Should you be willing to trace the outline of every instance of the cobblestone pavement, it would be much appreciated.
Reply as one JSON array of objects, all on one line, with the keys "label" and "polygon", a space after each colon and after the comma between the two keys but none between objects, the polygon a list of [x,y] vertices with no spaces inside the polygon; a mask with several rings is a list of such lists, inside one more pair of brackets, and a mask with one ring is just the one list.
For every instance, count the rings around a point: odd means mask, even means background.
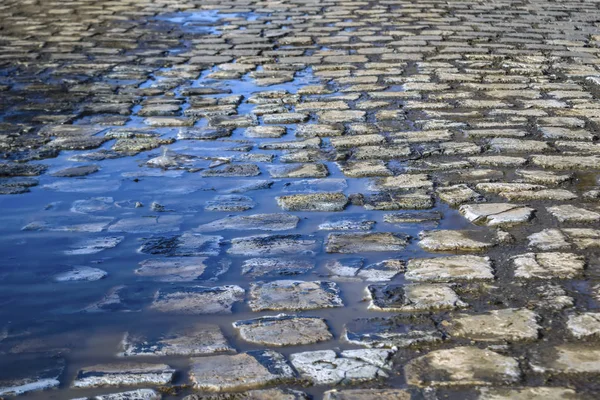
[{"label": "cobblestone pavement", "polygon": [[232,0],[67,0],[63,1],[5,0],[0,5],[0,153],[0,253],[0,397],[18,395],[33,399],[468,399],[600,399],[600,143],[599,1]]}]

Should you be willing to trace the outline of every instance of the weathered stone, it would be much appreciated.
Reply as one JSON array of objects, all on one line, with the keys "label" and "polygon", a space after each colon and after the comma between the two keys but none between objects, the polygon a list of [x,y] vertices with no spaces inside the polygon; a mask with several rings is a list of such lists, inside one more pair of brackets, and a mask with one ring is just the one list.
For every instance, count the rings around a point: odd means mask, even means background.
[{"label": "weathered stone", "polygon": [[59,177],[77,177],[89,175],[96,172],[100,169],[98,165],[86,165],[82,166],[72,167],[62,169],[58,171],[51,173],[52,176]]},{"label": "weathered stone", "polygon": [[320,224],[318,228],[321,230],[325,230],[330,231],[330,230],[337,231],[339,230],[344,231],[348,230],[353,231],[368,231],[372,229],[376,222],[372,220],[368,220],[366,216],[362,216],[349,216],[335,217],[327,218],[324,222]]},{"label": "weathered stone", "polygon": [[213,392],[231,391],[257,388],[291,381],[295,378],[295,373],[281,354],[270,350],[264,351],[254,351],[233,355],[224,355],[195,358],[191,361],[190,377],[195,389]]},{"label": "weathered stone", "polygon": [[254,230],[277,231],[294,229],[298,223],[299,219],[297,216],[280,213],[278,214],[260,214],[236,216],[228,217],[205,224],[199,226],[196,230],[201,232],[205,232],[225,230]]},{"label": "weathered stone", "polygon": [[124,357],[135,356],[161,356],[184,355],[188,356],[209,354],[227,352],[235,352],[226,339],[217,325],[211,325],[195,324],[188,328],[180,330],[172,330],[165,334],[155,337],[151,337],[147,335],[133,333],[129,332],[125,334],[121,343],[122,351],[118,355]]},{"label": "weathered stone", "polygon": [[574,205],[560,205],[560,206],[547,207],[548,212],[550,213],[561,222],[578,222],[587,223],[596,222],[600,221],[600,213],[573,206]]},{"label": "weathered stone", "polygon": [[176,371],[167,365],[163,364],[131,363],[113,364],[97,365],[81,369],[78,373],[72,385],[74,388],[87,388],[105,386],[138,385],[143,384],[164,385],[171,382]]},{"label": "weathered stone", "polygon": [[535,210],[533,208],[506,203],[486,203],[484,204],[475,204],[463,205],[459,208],[459,212],[468,220],[476,224],[480,224],[488,226],[493,226],[504,227],[511,226],[529,221],[532,217]]},{"label": "weathered stone", "polygon": [[529,247],[534,247],[540,250],[561,250],[570,248],[570,244],[567,242],[566,237],[560,230],[556,229],[545,229],[541,231],[528,236],[529,242]]},{"label": "weathered stone", "polygon": [[392,172],[387,168],[385,162],[379,160],[374,161],[349,161],[342,164],[338,163],[339,168],[340,168],[345,176],[351,178],[377,177],[380,176],[391,176]]},{"label": "weathered stone", "polygon": [[343,307],[343,302],[339,295],[339,287],[333,282],[285,280],[265,282],[251,283],[249,307],[254,311],[275,310],[307,310],[327,308]]},{"label": "weathered stone", "polygon": [[583,395],[579,395],[573,389],[558,387],[534,387],[512,388],[493,387],[491,388],[480,388],[478,400],[582,400],[584,399]]},{"label": "weathered stone", "polygon": [[578,339],[594,337],[600,337],[600,313],[590,312],[586,312],[569,316],[567,323],[567,327],[572,335]]},{"label": "weathered stone", "polygon": [[396,176],[381,178],[374,181],[370,188],[375,191],[384,190],[396,190],[419,189],[429,189],[433,188],[433,184],[427,174],[404,174]]},{"label": "weathered stone", "polygon": [[442,309],[452,309],[465,307],[468,305],[462,301],[450,286],[442,284],[420,284],[398,285],[390,284],[392,285],[370,285],[366,288],[366,292],[370,299],[369,309],[379,311],[393,312],[424,311]]},{"label": "weathered stone", "polygon": [[365,318],[353,320],[345,325],[345,340],[350,343],[365,346],[371,348],[392,348],[397,347],[402,348],[422,344],[440,342],[442,339],[442,333],[436,329],[434,322],[426,317],[397,315],[393,317],[385,318]]},{"label": "weathered stone", "polygon": [[202,176],[209,177],[248,177],[260,175],[260,170],[257,165],[253,164],[230,164],[208,170],[202,171]]},{"label": "weathered stone", "polygon": [[181,234],[183,235],[169,236],[157,236],[146,239],[138,250],[140,253],[162,255],[171,257],[192,256],[216,256],[220,254],[220,247],[223,237],[188,233]]},{"label": "weathered stone", "polygon": [[324,393],[323,400],[411,400],[411,394],[409,391],[402,389],[348,389],[346,390],[331,390]]},{"label": "weathered stone", "polygon": [[348,202],[348,198],[342,193],[336,192],[330,193],[298,194],[282,196],[276,198],[278,204],[283,210],[290,211],[322,211],[326,212],[337,211],[342,211],[346,206]]},{"label": "weathered stone", "polygon": [[477,231],[438,230],[434,231],[422,231],[419,235],[420,237],[419,246],[428,251],[436,252],[453,251],[460,251],[473,252],[482,251],[490,248],[495,245],[493,241],[486,240],[484,235],[482,235]]},{"label": "weathered stone", "polygon": [[314,164],[302,164],[294,165],[274,166],[268,167],[271,177],[276,178],[323,178],[329,175],[327,167],[323,164],[316,163]]},{"label": "weathered stone", "polygon": [[85,398],[85,400],[159,400],[163,397],[160,393],[152,389],[137,389],[137,390],[101,395]]},{"label": "weathered stone", "polygon": [[466,185],[465,184],[456,185],[447,187],[441,187],[437,189],[437,193],[441,200],[445,202],[454,207],[458,206],[464,203],[475,201],[481,201],[483,198],[483,196]]},{"label": "weathered stone", "polygon": [[205,202],[205,210],[210,211],[232,212],[239,211],[245,211],[253,208],[257,205],[251,198],[247,196],[237,195],[221,195],[216,197],[212,200]]},{"label": "weathered stone", "polygon": [[88,281],[88,282],[102,279],[108,275],[108,273],[101,269],[82,266],[84,267],[76,267],[69,271],[55,275],[54,280],[58,282]]},{"label": "weathered stone", "polygon": [[272,258],[253,258],[251,259],[245,260],[242,266],[242,274],[247,275],[250,277],[259,277],[266,276],[270,277],[299,275],[305,273],[314,268],[314,263],[307,260]]},{"label": "weathered stone", "polygon": [[231,241],[232,246],[227,252],[235,255],[258,256],[285,255],[313,254],[317,244],[316,240],[305,238],[300,235],[291,235],[259,235],[236,238]]},{"label": "weathered stone", "polygon": [[166,312],[180,314],[191,314],[195,315],[210,314],[231,314],[234,303],[244,300],[245,289],[235,285],[227,285],[216,287],[194,286],[182,288],[174,287],[158,290],[149,309],[161,312]]},{"label": "weathered stone", "polygon": [[316,317],[300,317],[281,314],[276,316],[268,316],[250,320],[238,321],[234,322],[233,324],[242,339],[248,342],[264,345],[279,346],[290,346],[311,344],[329,340],[333,338],[324,320]]},{"label": "weathered stone", "polygon": [[219,276],[228,271],[230,263],[226,260],[211,260],[209,263],[207,258],[203,257],[169,257],[162,259],[151,259],[145,260],[139,263],[140,267],[135,270],[135,273],[140,276],[149,277],[162,282],[176,282],[197,281],[201,280],[210,281],[216,280]]},{"label": "weathered stone", "polygon": [[586,266],[585,257],[570,253],[549,252],[547,253],[527,253],[513,257],[513,261],[515,268],[515,277],[529,279],[533,278],[544,279],[552,279],[556,278],[563,279],[571,279],[581,274]]},{"label": "weathered stone", "polygon": [[404,249],[408,243],[409,237],[404,234],[385,232],[354,232],[350,233],[330,233],[327,238],[325,248],[326,252],[331,253],[350,253],[373,252],[400,251]]},{"label": "weathered stone", "polygon": [[405,271],[405,265],[403,261],[392,259],[364,266],[364,259],[340,259],[328,261],[325,266],[328,271],[330,271],[332,277],[344,280],[362,280],[370,282],[375,282],[390,281],[398,274]]},{"label": "weathered stone", "polygon": [[530,365],[533,371],[540,373],[563,374],[567,375],[586,374],[596,374],[600,373],[600,349],[595,346],[587,346],[583,344],[564,344],[550,348],[546,348],[541,352],[536,352],[530,361]]},{"label": "weathered stone", "polygon": [[408,261],[405,278],[412,281],[423,282],[450,282],[464,280],[490,280],[494,279],[494,275],[489,257],[484,257],[468,255],[456,256],[421,259],[412,259]]},{"label": "weathered stone", "polygon": [[521,374],[517,360],[511,357],[504,356],[489,350],[483,350],[473,347],[457,347],[450,349],[436,350],[410,361],[404,369],[408,384],[424,387],[431,386],[480,385],[498,385],[515,383],[519,381]]},{"label": "weathered stone", "polygon": [[291,389],[286,389],[272,388],[270,389],[259,389],[242,392],[227,393],[219,394],[194,394],[186,396],[183,400],[309,400],[310,398],[303,392]]},{"label": "weathered stone", "polygon": [[538,333],[541,328],[537,323],[538,315],[531,311],[526,309],[505,309],[489,311],[483,314],[469,315],[471,314],[459,314],[452,317],[449,320],[442,322],[442,326],[451,336],[462,337],[472,340],[481,341],[511,341],[534,340],[538,338]]},{"label": "weathered stone", "polygon": [[364,349],[362,350],[350,350],[342,351],[339,356],[333,350],[309,351],[290,355],[290,360],[295,369],[300,373],[301,377],[316,385],[326,385],[349,384],[373,380],[387,377],[392,366],[391,357],[393,352],[389,350],[375,349]]},{"label": "weathered stone", "polygon": [[183,220],[183,216],[173,215],[163,215],[156,217],[126,218],[120,220],[108,227],[108,232],[150,233],[160,233],[175,232],[180,230],[179,226]]}]

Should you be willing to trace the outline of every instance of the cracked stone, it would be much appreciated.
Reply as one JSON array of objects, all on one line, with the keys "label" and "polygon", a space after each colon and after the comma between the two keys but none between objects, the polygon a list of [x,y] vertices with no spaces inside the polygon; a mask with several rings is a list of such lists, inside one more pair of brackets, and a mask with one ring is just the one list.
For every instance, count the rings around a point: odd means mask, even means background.
[{"label": "cracked stone", "polygon": [[462,205],[458,210],[465,218],[474,223],[489,226],[508,227],[527,222],[533,217],[534,209],[529,207],[506,203],[487,203],[483,204],[476,204]]},{"label": "cracked stone", "polygon": [[542,279],[552,279],[556,278],[563,279],[573,279],[582,273],[586,265],[585,258],[582,256],[570,253],[550,252],[546,253],[528,253],[512,257],[515,268],[514,277],[529,279],[535,278]]},{"label": "cracked stone", "polygon": [[454,290],[449,285],[441,284],[413,284],[403,285],[391,284],[389,285],[370,285],[366,288],[366,292],[370,300],[369,309],[378,311],[395,312],[425,311],[443,309],[448,309],[463,308],[467,306],[458,296]]}]

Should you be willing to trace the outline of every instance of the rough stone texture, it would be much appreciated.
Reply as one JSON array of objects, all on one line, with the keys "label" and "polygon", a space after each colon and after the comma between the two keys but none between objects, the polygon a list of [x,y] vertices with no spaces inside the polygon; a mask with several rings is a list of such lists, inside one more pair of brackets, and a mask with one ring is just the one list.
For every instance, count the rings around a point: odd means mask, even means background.
[{"label": "rough stone texture", "polygon": [[213,392],[230,391],[258,388],[279,383],[284,383],[290,381],[296,376],[282,354],[268,350],[266,351],[255,351],[233,355],[225,355],[196,358],[191,359],[190,377],[196,389]]},{"label": "rough stone texture", "polygon": [[498,387],[494,388],[480,388],[478,400],[584,400],[584,395],[577,394],[575,390],[567,388],[557,387],[536,387],[510,388],[505,388]]},{"label": "rough stone texture", "polygon": [[494,275],[489,257],[483,257],[477,256],[465,255],[463,256],[457,256],[443,257],[424,259],[411,259],[408,263],[405,278],[412,281],[427,282],[448,282],[464,280],[490,280],[494,279]]},{"label": "rough stone texture", "polygon": [[256,256],[287,255],[312,254],[317,244],[316,240],[305,238],[299,235],[258,235],[254,236],[242,237],[233,239],[231,243],[232,245],[228,252],[235,255]]},{"label": "rough stone texture", "polygon": [[340,291],[337,285],[332,282],[326,282],[316,281],[312,282],[291,280],[281,280],[279,281],[251,283],[249,306],[253,311],[276,310],[305,310],[341,307],[343,306],[342,300],[339,296]]},{"label": "rough stone texture", "polygon": [[419,246],[428,251],[437,252],[452,251],[479,252],[490,248],[495,245],[493,241],[485,240],[482,235],[475,231],[463,231],[441,230],[435,231],[424,231],[419,234],[420,237]]},{"label": "rough stone texture", "polygon": [[249,320],[233,322],[233,325],[237,330],[241,338],[245,341],[261,345],[282,346],[302,345],[315,343],[329,340],[333,338],[324,320],[316,317],[298,317],[290,315],[281,314],[276,316],[270,316]]},{"label": "rough stone texture", "polygon": [[145,384],[164,385],[171,382],[175,374],[175,370],[164,364],[130,363],[122,363],[118,364],[108,364],[91,366],[80,370],[72,384],[74,388],[87,388],[103,386],[141,385]]},{"label": "rough stone texture", "polygon": [[327,253],[350,253],[373,252],[400,251],[404,249],[408,243],[408,236],[404,234],[387,232],[367,233],[369,232],[361,232],[357,233],[332,233],[328,235],[325,247]]},{"label": "rough stone texture", "polygon": [[411,400],[411,394],[409,391],[402,389],[346,389],[344,390],[331,390],[324,393],[323,400]]},{"label": "rough stone texture", "polygon": [[411,284],[409,285],[369,285],[366,290],[367,294],[370,299],[369,309],[380,311],[393,312],[420,311],[461,308],[467,306],[450,286],[441,284]]},{"label": "rough stone texture", "polygon": [[228,286],[211,287],[195,286],[183,288],[174,287],[157,291],[150,308],[156,311],[183,314],[227,314],[231,313],[233,304],[244,299],[245,290],[237,285],[226,285]]},{"label": "rough stone texture", "polygon": [[540,373],[561,374],[571,375],[582,374],[596,374],[600,373],[600,349],[596,346],[589,346],[577,344],[564,344],[552,348],[546,349],[542,352],[535,353],[533,357],[530,361],[531,368],[535,371]]},{"label": "rough stone texture", "polygon": [[346,341],[350,343],[365,346],[371,348],[393,348],[397,347],[402,348],[417,345],[433,343],[441,341],[443,337],[442,333],[436,328],[434,322],[429,318],[412,315],[408,316],[399,315],[387,318],[368,318],[356,319],[346,324],[344,336]]},{"label": "rough stone texture", "polygon": [[504,340],[508,341],[533,340],[538,339],[538,333],[541,328],[537,323],[538,315],[530,310],[524,309],[504,309],[502,310],[495,310],[482,314],[473,315],[465,314],[459,314],[451,317],[449,321],[445,321],[441,324],[447,332],[452,336],[459,337],[464,337],[472,340],[483,341],[499,341]]},{"label": "rough stone texture", "polygon": [[576,315],[569,316],[567,323],[567,327],[571,334],[578,339],[594,337],[600,336],[600,313],[590,312],[587,312]]},{"label": "rough stone texture", "polygon": [[515,277],[530,279],[532,278],[545,279],[561,278],[566,279],[574,278],[582,273],[586,265],[584,257],[570,253],[565,253],[549,252],[547,253],[528,253],[514,257],[513,261],[515,268]]},{"label": "rough stone texture", "polygon": [[532,215],[535,210],[529,207],[525,207],[507,203],[485,203],[487,204],[464,205],[460,207],[459,211],[465,218],[474,223],[489,226],[496,226],[503,227],[515,225],[529,221],[532,217]]},{"label": "rough stone texture", "polygon": [[228,217],[205,224],[199,226],[196,230],[202,232],[207,232],[225,230],[254,230],[277,231],[294,229],[299,221],[298,217],[287,214],[255,214],[253,215],[248,215]]},{"label": "rough stone texture", "polygon": [[290,355],[290,360],[295,369],[299,372],[301,377],[316,385],[326,385],[349,384],[373,380],[383,377],[387,377],[392,365],[391,361],[392,351],[380,349],[365,349],[363,350],[350,350],[342,351],[339,356],[333,350],[309,351]]},{"label": "rough stone texture", "polygon": [[474,347],[457,347],[449,349],[436,350],[410,361],[404,368],[406,379],[409,384],[419,386],[487,385],[499,385],[515,383],[519,381],[521,373],[517,360],[511,357],[504,356],[490,350],[484,350]]},{"label": "rough stone texture", "polygon": [[348,202],[348,198],[342,193],[317,193],[313,194],[299,194],[277,197],[277,203],[283,210],[290,211],[320,211],[327,212],[344,210]]}]

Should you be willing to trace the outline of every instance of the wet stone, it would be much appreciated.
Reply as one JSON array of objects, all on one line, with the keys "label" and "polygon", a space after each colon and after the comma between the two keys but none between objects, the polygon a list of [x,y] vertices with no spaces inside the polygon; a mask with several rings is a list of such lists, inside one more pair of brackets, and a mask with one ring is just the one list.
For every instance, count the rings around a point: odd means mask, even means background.
[{"label": "wet stone", "polygon": [[160,393],[152,389],[137,389],[137,390],[115,393],[84,398],[76,399],[77,400],[159,400],[163,397]]},{"label": "wet stone", "polygon": [[289,214],[279,213],[277,214],[260,214],[236,216],[228,217],[205,224],[199,226],[196,230],[202,232],[207,232],[225,230],[253,230],[276,231],[295,229],[299,221],[299,217]]},{"label": "wet stone", "polygon": [[582,273],[586,265],[585,258],[582,256],[570,253],[550,252],[545,253],[527,253],[513,257],[513,263],[515,267],[514,275],[518,278],[533,279],[552,279],[556,278],[563,279],[573,279]]},{"label": "wet stone", "polygon": [[479,193],[464,184],[459,184],[461,185],[457,185],[446,187],[438,188],[437,193],[441,200],[447,203],[451,206],[455,207],[468,202],[479,201],[483,200],[483,196]]},{"label": "wet stone", "polygon": [[594,312],[584,312],[568,316],[567,327],[572,336],[578,339],[590,338],[595,337],[600,337],[600,313]]},{"label": "wet stone", "polygon": [[292,381],[295,377],[295,373],[281,354],[270,350],[262,350],[232,355],[224,355],[195,358],[191,360],[190,376],[195,389],[213,392],[231,391],[258,388]]},{"label": "wet stone", "polygon": [[253,208],[257,205],[250,197],[241,195],[220,195],[211,200],[207,201],[205,204],[205,210],[208,211],[233,212],[245,211]]},{"label": "wet stone", "polygon": [[184,287],[172,287],[165,289],[161,289],[155,293],[155,297],[149,309],[161,312],[179,314],[197,315],[208,314],[231,314],[234,303],[244,300],[245,290],[237,285],[225,285],[227,286],[211,287],[198,286]]},{"label": "wet stone", "polygon": [[340,192],[346,189],[348,186],[345,179],[334,179],[329,178],[325,179],[307,179],[285,183],[282,191],[292,193],[304,193],[331,192]]},{"label": "wet stone", "polygon": [[323,178],[329,175],[329,172],[327,168],[324,164],[316,163],[312,164],[286,165],[282,166],[270,166],[268,169],[271,177],[276,178]]},{"label": "wet stone", "polygon": [[448,252],[455,251],[476,252],[483,251],[492,247],[496,244],[493,241],[487,240],[478,231],[442,230],[435,231],[422,231],[419,235],[420,237],[419,246],[428,251],[435,252]]},{"label": "wet stone", "polygon": [[290,355],[290,360],[295,369],[299,372],[301,377],[316,385],[335,385],[350,384],[374,380],[387,377],[392,367],[391,357],[393,352],[389,350],[377,349],[364,349],[362,350],[349,350],[343,351],[339,354],[331,350],[311,351]]},{"label": "wet stone", "polygon": [[109,232],[147,233],[160,233],[175,232],[180,230],[179,226],[183,219],[183,217],[175,215],[164,215],[166,216],[130,218],[122,219],[111,225],[108,229]]},{"label": "wet stone", "polygon": [[46,171],[47,166],[36,164],[28,164],[6,163],[0,163],[0,177],[28,176],[36,176],[40,175]]},{"label": "wet stone", "polygon": [[406,267],[404,261],[391,259],[364,266],[364,259],[357,259],[340,259],[328,261],[324,267],[330,272],[332,278],[344,280],[362,280],[370,282],[377,282],[390,281],[397,275],[405,271]]},{"label": "wet stone", "polygon": [[260,175],[260,170],[257,165],[253,164],[230,164],[222,166],[212,169],[201,171],[202,176],[207,177],[250,177]]},{"label": "wet stone", "polygon": [[303,392],[291,389],[285,389],[274,388],[270,389],[260,389],[241,392],[218,394],[193,394],[185,397],[184,400],[309,400],[309,397]]},{"label": "wet stone", "polygon": [[399,315],[387,318],[366,318],[354,319],[345,325],[344,334],[344,339],[350,343],[371,348],[403,348],[415,345],[420,345],[441,342],[443,337],[441,332],[436,328],[433,320],[426,317],[407,315]]},{"label": "wet stone", "polygon": [[13,370],[9,371],[3,371],[2,378],[0,378],[0,396],[13,396],[26,394],[33,392],[54,389],[60,385],[60,380],[65,368],[65,362],[63,358],[57,357],[47,357],[41,356],[33,360],[22,358],[16,361],[12,364]]},{"label": "wet stone", "polygon": [[110,249],[115,247],[124,240],[124,236],[108,236],[104,237],[94,238],[80,240],[72,245],[70,246],[71,250],[65,250],[64,254],[71,255],[80,255],[95,254],[105,250]]},{"label": "wet stone", "polygon": [[64,282],[85,281],[89,282],[98,280],[102,279],[109,274],[105,271],[98,268],[88,267],[82,266],[84,267],[76,267],[69,271],[55,275],[54,280],[58,282]]},{"label": "wet stone", "polygon": [[189,233],[185,233],[181,235],[169,236],[161,236],[151,237],[145,240],[138,251],[145,254],[163,255],[171,257],[184,256],[216,256],[220,254],[220,246],[223,238],[220,236],[213,236]]},{"label": "wet stone", "polygon": [[333,282],[286,280],[280,280],[269,282],[259,282],[251,284],[249,306],[253,311],[276,310],[306,310],[341,307],[344,305],[339,295],[340,291],[337,285]]},{"label": "wet stone", "polygon": [[107,364],[97,365],[81,369],[72,384],[73,388],[88,388],[108,386],[139,385],[147,384],[158,385],[164,385],[171,382],[175,374],[175,370],[165,364],[131,363],[119,363],[117,364]]},{"label": "wet stone", "polygon": [[324,212],[341,211],[345,208],[348,202],[348,198],[342,193],[334,192],[332,193],[319,193],[297,194],[276,197],[278,205],[284,210],[289,211],[320,211]]},{"label": "wet stone", "polygon": [[347,231],[345,230],[354,231],[368,231],[372,229],[376,222],[377,221],[368,220],[366,216],[357,216],[350,216],[334,217],[328,218],[318,226],[319,230],[334,231]]},{"label": "wet stone", "polygon": [[589,223],[596,222],[600,221],[600,213],[592,211],[582,208],[576,207],[572,205],[562,205],[558,206],[548,207],[546,210],[561,222],[572,222]]},{"label": "wet stone", "polygon": [[489,226],[496,226],[505,227],[515,225],[529,221],[532,217],[535,210],[531,208],[507,203],[487,203],[483,204],[478,204],[464,205],[459,208],[459,211],[465,218],[474,223]]},{"label": "wet stone", "polygon": [[409,239],[407,235],[399,233],[383,232],[351,232],[347,233],[330,233],[327,237],[325,248],[326,252],[331,253],[351,253],[374,252],[401,251],[407,246]]},{"label": "wet stone", "polygon": [[242,274],[251,277],[263,277],[292,276],[304,274],[314,268],[314,263],[308,260],[296,259],[268,258],[253,258],[244,261],[242,265]]},{"label": "wet stone", "polygon": [[291,315],[281,314],[276,316],[267,316],[255,319],[234,322],[233,325],[242,339],[248,342],[262,345],[279,346],[290,346],[311,344],[329,340],[333,338],[324,320],[317,317],[299,317]]},{"label": "wet stone", "polygon": [[596,374],[600,373],[600,349],[596,346],[589,346],[582,344],[564,344],[554,347],[546,348],[541,352],[539,351],[535,353],[530,361],[530,365],[533,371],[541,373],[573,375],[582,374]]},{"label": "wet stone", "polygon": [[249,138],[279,138],[286,133],[286,128],[282,126],[253,126],[255,127],[250,127],[245,130],[244,135]]},{"label": "wet stone", "polygon": [[366,294],[370,300],[369,309],[378,311],[393,312],[428,311],[428,310],[449,309],[463,308],[467,306],[458,296],[454,290],[449,285],[439,284],[413,284],[405,285],[391,284],[389,285],[369,285],[366,289]]},{"label": "wet stone", "polygon": [[575,390],[567,388],[557,387],[534,387],[512,388],[493,387],[489,388],[480,388],[478,400],[547,400],[551,399],[562,400],[583,400],[584,397],[577,394]]},{"label": "wet stone", "polygon": [[536,248],[540,250],[558,250],[569,249],[571,245],[567,242],[567,238],[560,230],[556,229],[545,229],[541,231],[528,236],[529,242],[529,246]]},{"label": "wet stone", "polygon": [[450,336],[457,337],[463,337],[471,340],[480,341],[507,341],[512,342],[526,340],[537,340],[541,328],[537,322],[539,318],[537,314],[527,309],[504,309],[502,310],[494,310],[481,314],[472,315],[468,314],[459,314],[452,316],[449,320],[442,322],[442,326]]},{"label": "wet stone", "polygon": [[436,350],[410,361],[404,368],[405,374],[408,384],[424,387],[429,386],[482,385],[501,385],[515,383],[519,381],[521,374],[517,360],[511,357],[501,355],[491,350],[484,350],[474,347],[456,347],[451,349]]},{"label": "wet stone", "polygon": [[52,176],[57,177],[77,177],[89,175],[96,172],[100,169],[98,165],[86,165],[82,166],[72,167],[62,169],[58,171],[51,173]]},{"label": "wet stone", "polygon": [[232,130],[220,128],[214,128],[202,127],[200,128],[180,128],[177,134],[177,140],[214,140],[220,138],[228,137],[232,134]]},{"label": "wet stone", "polygon": [[350,161],[343,163],[338,163],[339,167],[345,176],[351,178],[377,177],[382,176],[391,176],[392,172],[387,168],[385,162],[378,160],[376,161]]},{"label": "wet stone", "polygon": [[228,260],[214,260],[203,257],[172,257],[163,259],[151,259],[145,260],[139,263],[139,267],[134,271],[137,275],[154,279],[163,282],[211,281],[217,280],[219,276],[223,274],[229,270],[229,264]]},{"label": "wet stone", "polygon": [[118,139],[116,143],[112,146],[112,150],[118,153],[125,153],[129,155],[133,155],[141,152],[151,150],[159,147],[162,145],[170,144],[175,141],[172,139],[163,139],[150,137],[148,138],[140,138],[122,139]]},{"label": "wet stone", "polygon": [[325,392],[324,395],[323,400],[411,400],[411,394],[409,391],[402,389],[357,389],[335,390],[336,389]]},{"label": "wet stone", "polygon": [[389,214],[384,214],[383,218],[384,222],[392,224],[437,224],[442,218],[442,214],[437,211],[411,212],[401,212]]},{"label": "wet stone", "polygon": [[121,344],[122,351],[118,355],[123,357],[152,356],[164,356],[181,355],[190,356],[211,354],[218,353],[230,353],[235,351],[230,345],[217,325],[195,324],[188,328],[171,330],[169,332],[153,337],[141,333],[129,332],[125,334]]},{"label": "wet stone", "polygon": [[492,266],[489,257],[484,257],[468,255],[455,256],[420,259],[412,259],[408,261],[405,279],[418,282],[444,282],[480,280],[493,280],[494,276]]},{"label": "wet stone", "polygon": [[306,238],[300,235],[290,234],[288,235],[259,235],[235,238],[231,240],[231,248],[227,250],[228,254],[251,256],[288,255],[307,254],[314,254],[317,244],[317,240]]}]

